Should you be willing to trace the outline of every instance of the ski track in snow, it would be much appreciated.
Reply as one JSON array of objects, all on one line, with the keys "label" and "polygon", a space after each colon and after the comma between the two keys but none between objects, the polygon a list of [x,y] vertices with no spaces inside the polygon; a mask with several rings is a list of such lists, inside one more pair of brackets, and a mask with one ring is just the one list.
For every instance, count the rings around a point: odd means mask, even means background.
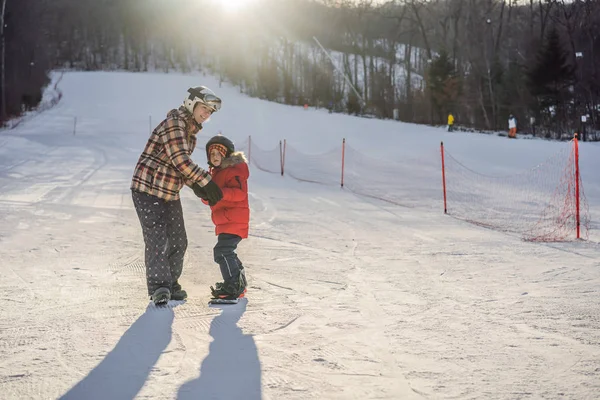
[{"label": "ski track in snow", "polygon": [[[0,392],[5,399],[207,398],[282,399],[498,399],[535,398],[592,399],[600,392],[600,333],[598,245],[593,242],[538,244],[455,220],[423,206],[401,207],[337,188],[299,182],[253,169],[250,180],[251,234],[238,248],[249,279],[248,300],[234,306],[208,307],[209,286],[221,278],[211,252],[216,240],[208,211],[187,189],[182,195],[189,245],[181,281],[190,298],[159,309],[149,304],[146,294],[142,235],[128,189],[130,176],[148,133],[110,132],[102,124],[75,136],[59,132],[40,134],[40,127],[53,118],[54,109],[1,136],[0,149],[19,149],[23,154],[0,164],[0,247],[1,297],[5,302],[0,323]],[[77,93],[66,87],[64,107],[77,105]],[[78,85],[81,74],[64,74],[63,85]],[[119,81],[120,74],[96,74],[91,79]],[[263,104],[239,96],[241,103]]]}]

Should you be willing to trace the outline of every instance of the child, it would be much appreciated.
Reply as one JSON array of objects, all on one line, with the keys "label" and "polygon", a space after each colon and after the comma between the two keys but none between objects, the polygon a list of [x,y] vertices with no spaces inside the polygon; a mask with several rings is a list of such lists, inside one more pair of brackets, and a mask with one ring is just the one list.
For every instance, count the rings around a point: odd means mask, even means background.
[{"label": "child", "polygon": [[222,190],[223,196],[219,202],[211,202],[205,198],[204,189],[195,184],[193,188],[197,196],[202,198],[205,203],[210,205],[212,213],[212,220],[215,225],[215,234],[219,237],[214,249],[214,259],[219,265],[224,282],[218,282],[211,289],[214,298],[233,299],[244,296],[247,284],[245,276],[244,268],[235,251],[241,240],[248,237],[250,210],[249,212],[247,180],[249,176],[249,171],[246,159],[243,153],[235,151],[234,143],[226,137],[220,135],[212,138],[206,143],[206,151],[212,179]]},{"label": "child", "polygon": [[135,168],[131,184],[133,202],[141,224],[145,247],[146,278],[148,293],[155,304],[162,305],[171,300],[185,300],[187,296],[178,281],[182,273],[184,257],[188,244],[180,198],[180,192],[184,184],[191,186],[201,186],[207,198],[212,202],[217,203],[222,196],[221,190],[211,179],[210,174],[192,161],[191,156],[197,141],[196,135],[202,128],[202,123],[221,107],[221,100],[209,89],[203,86],[189,88],[182,106],[169,112],[166,117],[154,130],[150,136]]}]

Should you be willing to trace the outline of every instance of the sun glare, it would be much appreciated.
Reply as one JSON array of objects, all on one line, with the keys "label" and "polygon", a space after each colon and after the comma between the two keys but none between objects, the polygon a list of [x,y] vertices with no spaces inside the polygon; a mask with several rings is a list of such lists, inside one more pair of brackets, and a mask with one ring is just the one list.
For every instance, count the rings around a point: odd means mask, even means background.
[{"label": "sun glare", "polygon": [[219,3],[226,11],[233,12],[238,11],[242,9],[254,0],[220,0]]}]

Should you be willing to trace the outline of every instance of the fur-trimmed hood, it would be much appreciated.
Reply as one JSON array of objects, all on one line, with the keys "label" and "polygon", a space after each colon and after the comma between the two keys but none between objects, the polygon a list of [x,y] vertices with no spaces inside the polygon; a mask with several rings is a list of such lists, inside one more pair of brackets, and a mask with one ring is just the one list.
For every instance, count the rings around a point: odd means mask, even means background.
[{"label": "fur-trimmed hood", "polygon": [[220,164],[219,168],[226,168],[234,166],[241,163],[247,163],[247,160],[243,152],[239,151],[235,152],[234,152],[229,156],[222,160],[221,165]]}]

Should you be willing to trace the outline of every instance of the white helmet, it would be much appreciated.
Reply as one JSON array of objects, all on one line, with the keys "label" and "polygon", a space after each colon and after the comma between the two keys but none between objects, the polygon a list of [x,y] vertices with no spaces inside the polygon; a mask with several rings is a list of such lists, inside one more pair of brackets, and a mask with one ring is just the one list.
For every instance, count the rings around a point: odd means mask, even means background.
[{"label": "white helmet", "polygon": [[199,103],[204,105],[211,109],[212,112],[215,112],[219,110],[221,106],[221,99],[214,94],[210,89],[204,86],[200,86],[196,87],[190,88],[188,90],[189,95],[184,100],[183,105],[189,112],[193,114],[195,106]]}]

